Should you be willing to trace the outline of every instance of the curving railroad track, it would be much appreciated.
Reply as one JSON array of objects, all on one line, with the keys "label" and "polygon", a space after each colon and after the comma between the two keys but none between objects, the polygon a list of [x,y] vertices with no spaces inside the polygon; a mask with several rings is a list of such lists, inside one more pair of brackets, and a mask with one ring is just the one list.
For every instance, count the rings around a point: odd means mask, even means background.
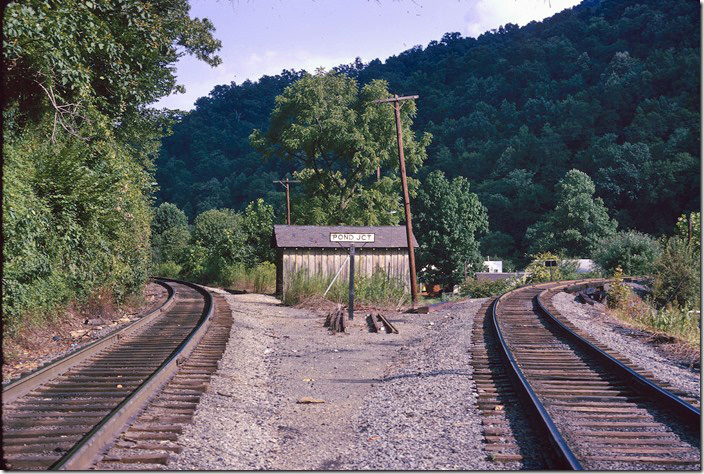
[{"label": "curving railroad track", "polygon": [[[149,405],[164,404],[182,402],[187,397],[191,415],[195,409],[193,392],[201,393],[210,373],[215,371],[229,334],[229,324],[217,322],[216,314],[221,313],[220,320],[227,311],[216,312],[216,300],[208,291],[197,285],[173,280],[159,279],[159,283],[168,289],[168,298],[161,306],[134,323],[76,352],[9,383],[3,387],[2,443],[4,468],[16,470],[60,469],[76,470],[89,468],[101,460],[108,447],[127,429],[140,431],[144,439],[168,431],[155,424],[132,426],[137,416]],[[205,337],[211,325],[219,330],[219,334]],[[183,405],[179,405],[179,415],[189,414]],[[171,387],[172,393],[162,394],[164,386]],[[208,347],[196,348],[201,341]]]},{"label": "curving railroad track", "polygon": [[[475,330],[486,344],[474,352],[480,409],[485,415],[485,438],[487,450],[498,461],[523,461],[533,468],[607,470],[700,469],[700,411],[694,400],[680,398],[673,389],[627,359],[603,346],[591,342],[587,336],[562,319],[551,303],[552,296],[567,287],[567,282],[519,288],[485,305],[485,318],[475,325]],[[527,458],[525,450],[513,436],[511,426],[518,424],[526,412],[532,435],[542,440],[543,466],[537,460]],[[518,405],[522,414],[508,416],[503,412],[517,410]],[[593,281],[586,284],[598,284],[604,281]]]}]

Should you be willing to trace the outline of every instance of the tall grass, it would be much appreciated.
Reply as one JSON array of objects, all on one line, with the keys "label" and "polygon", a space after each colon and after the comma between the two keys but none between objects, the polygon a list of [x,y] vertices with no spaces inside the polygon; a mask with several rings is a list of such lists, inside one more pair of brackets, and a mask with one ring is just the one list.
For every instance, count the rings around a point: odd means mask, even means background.
[{"label": "tall grass", "polygon": [[[403,283],[395,278],[390,278],[382,269],[376,269],[371,276],[361,275],[356,275],[354,285],[355,303],[361,305],[398,308],[410,301],[410,297]],[[332,276],[324,276],[317,274],[311,277],[305,270],[293,273],[284,288],[283,303],[289,305],[295,305],[310,300],[321,299],[332,280]],[[349,281],[337,279],[325,297],[329,301],[340,304],[349,304]]]},{"label": "tall grass", "polygon": [[241,264],[226,265],[221,271],[220,279],[219,283],[229,289],[254,292],[257,293],[273,293],[275,289],[276,270],[274,264],[268,262],[264,262],[253,268],[248,268]]},{"label": "tall grass", "polygon": [[674,306],[669,306],[659,310],[654,308],[650,301],[644,301],[633,293],[629,293],[612,311],[615,316],[628,322],[639,328],[673,337],[699,350],[700,346],[700,316],[696,313],[690,313],[687,309]]}]

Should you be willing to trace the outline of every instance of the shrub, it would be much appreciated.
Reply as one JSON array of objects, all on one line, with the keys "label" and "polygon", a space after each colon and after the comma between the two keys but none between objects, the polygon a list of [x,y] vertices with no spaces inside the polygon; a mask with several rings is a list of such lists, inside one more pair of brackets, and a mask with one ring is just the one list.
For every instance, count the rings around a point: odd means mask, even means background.
[{"label": "shrub", "polygon": [[700,298],[700,262],[692,246],[687,243],[686,239],[679,237],[673,237],[664,241],[663,252],[655,264],[654,300],[659,308],[672,305],[690,309],[699,306]]},{"label": "shrub", "polygon": [[613,276],[613,281],[610,285],[607,294],[607,305],[611,308],[619,308],[627,301],[632,293],[631,289],[626,286],[623,282],[623,272],[621,268],[617,267]]},{"label": "shrub", "polygon": [[152,234],[152,257],[154,262],[164,262],[178,260],[188,245],[191,235],[188,227],[179,225],[165,229],[162,233]]},{"label": "shrub", "polygon": [[181,276],[181,266],[175,262],[169,261],[161,262],[155,265],[152,272],[153,275],[156,276],[167,278],[179,279]]},{"label": "shrub", "polygon": [[610,274],[619,266],[626,275],[649,275],[653,273],[656,260],[663,251],[655,239],[646,234],[634,231],[620,232],[614,235],[601,239],[591,257],[601,269]]},{"label": "shrub", "polygon": [[481,298],[498,296],[513,289],[518,285],[518,281],[514,279],[505,279],[493,281],[480,281],[475,278],[468,278],[460,287],[460,293],[465,296],[473,298]]},{"label": "shrub", "polygon": [[[526,269],[526,283],[538,283],[550,281],[552,276],[553,281],[562,279],[562,273],[559,264],[559,257],[549,252],[543,252],[531,256],[533,260]],[[554,260],[558,261],[558,266],[552,268],[552,274],[550,267],[545,266],[545,261]]]}]

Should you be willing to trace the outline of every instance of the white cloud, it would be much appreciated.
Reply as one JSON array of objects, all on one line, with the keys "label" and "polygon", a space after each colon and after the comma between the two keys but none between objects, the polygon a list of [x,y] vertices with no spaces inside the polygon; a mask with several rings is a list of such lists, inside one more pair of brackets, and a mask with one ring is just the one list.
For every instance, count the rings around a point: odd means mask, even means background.
[{"label": "white cloud", "polygon": [[579,4],[581,0],[479,0],[473,5],[471,10],[465,15],[466,27],[466,35],[476,37],[488,30],[497,28],[508,23],[512,23],[522,27],[533,20],[538,21],[555,14],[565,9]]}]

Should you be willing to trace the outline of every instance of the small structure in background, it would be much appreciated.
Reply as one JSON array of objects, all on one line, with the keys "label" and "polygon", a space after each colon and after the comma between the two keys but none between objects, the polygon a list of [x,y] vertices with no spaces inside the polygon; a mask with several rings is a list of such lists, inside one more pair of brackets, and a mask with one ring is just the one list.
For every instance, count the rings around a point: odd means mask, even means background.
[{"label": "small structure in background", "polygon": [[513,279],[520,280],[525,276],[525,272],[475,272],[475,278],[479,281],[493,281],[509,279]]},{"label": "small structure in background", "polygon": [[577,265],[575,270],[577,274],[581,274],[588,273],[592,272],[596,270],[596,266],[592,259],[576,259]]},{"label": "small structure in background", "polygon": [[497,261],[487,260],[483,262],[483,267],[485,272],[492,273],[501,273],[503,272],[503,268],[502,261]]},{"label": "small structure in background", "polygon": [[[409,264],[406,231],[405,227],[399,226],[307,226],[275,225],[272,244],[277,253],[276,262],[276,294],[282,296],[294,275],[301,272],[309,278],[319,276],[332,280],[339,271],[338,280],[348,281],[349,263],[344,261],[349,257],[351,244],[355,244],[354,267],[357,275],[371,276],[376,268],[383,270],[389,278],[393,278],[403,282],[407,289],[410,289]],[[345,240],[344,235],[363,236],[374,234],[373,241],[354,240]],[[413,237],[414,247],[419,247],[415,237]]]}]

